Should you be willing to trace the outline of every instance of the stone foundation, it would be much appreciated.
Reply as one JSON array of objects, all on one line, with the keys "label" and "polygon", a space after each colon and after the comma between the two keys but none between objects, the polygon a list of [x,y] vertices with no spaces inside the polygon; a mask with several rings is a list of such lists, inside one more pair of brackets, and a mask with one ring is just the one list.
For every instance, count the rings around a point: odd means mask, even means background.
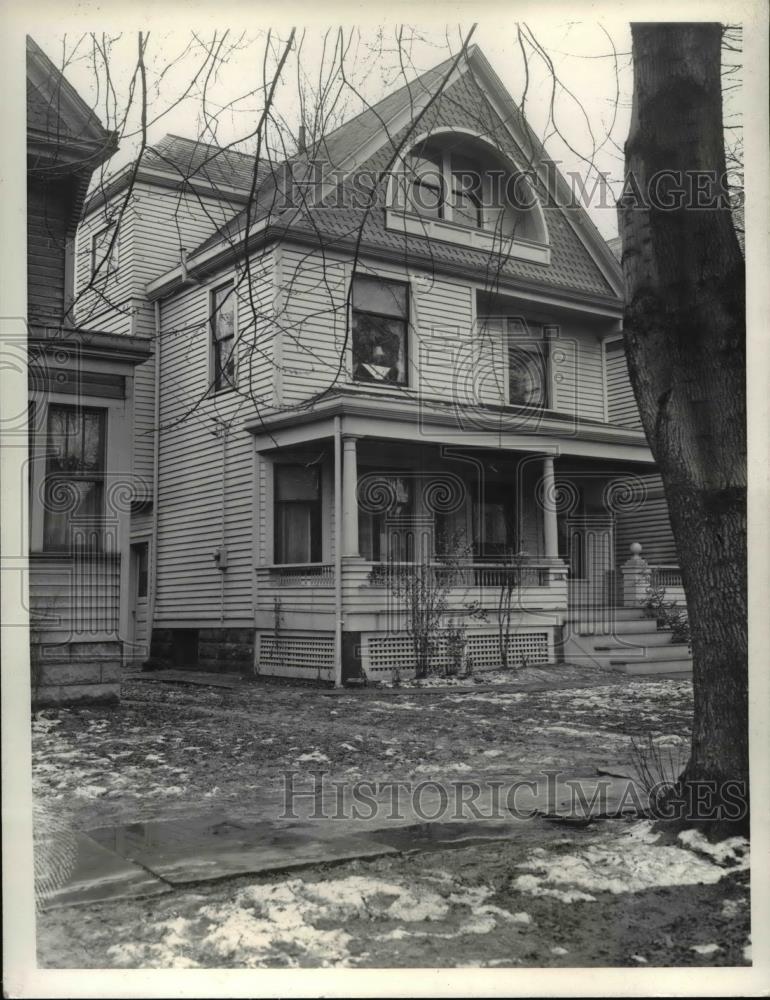
[{"label": "stone foundation", "polygon": [[196,629],[153,629],[150,653],[150,658],[160,666],[217,673],[229,673],[252,674],[254,661],[254,628],[205,627]]},{"label": "stone foundation", "polygon": [[84,642],[74,642],[58,644],[35,642],[34,637],[31,645],[32,689],[32,709],[48,707],[88,704],[118,704],[120,697],[122,662],[122,644],[116,641]]}]

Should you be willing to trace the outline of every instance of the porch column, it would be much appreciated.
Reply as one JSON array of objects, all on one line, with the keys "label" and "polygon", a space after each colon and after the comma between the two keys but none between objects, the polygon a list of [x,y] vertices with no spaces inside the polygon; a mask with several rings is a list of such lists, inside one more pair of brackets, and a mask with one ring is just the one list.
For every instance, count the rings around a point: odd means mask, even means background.
[{"label": "porch column", "polygon": [[558,532],[556,506],[556,492],[554,468],[554,459],[550,456],[543,456],[543,488],[542,492],[544,512],[544,530],[545,556],[549,559],[558,559]]},{"label": "porch column", "polygon": [[357,469],[357,462],[356,437],[346,436],[343,439],[342,488],[342,543],[341,552],[343,556],[355,557],[359,555],[358,513],[357,482],[358,478]]}]

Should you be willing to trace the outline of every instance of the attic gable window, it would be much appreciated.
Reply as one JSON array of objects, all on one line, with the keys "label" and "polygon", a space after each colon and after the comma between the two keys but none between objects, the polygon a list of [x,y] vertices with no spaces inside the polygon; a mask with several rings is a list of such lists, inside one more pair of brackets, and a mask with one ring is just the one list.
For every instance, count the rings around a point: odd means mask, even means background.
[{"label": "attic gable window", "polygon": [[210,292],[210,314],[209,318],[211,337],[211,382],[215,392],[235,387],[235,297],[232,284],[228,283]]},{"label": "attic gable window", "polygon": [[417,143],[405,156],[402,165],[391,178],[385,223],[389,229],[545,264],[550,263],[550,248],[544,213],[536,193],[537,181],[532,171],[522,171],[508,153],[488,138],[461,130],[440,129]]},{"label": "attic gable window", "polygon": [[354,276],[352,294],[352,328],[353,376],[356,381],[389,384],[406,385],[407,377],[408,286],[402,282],[387,281],[372,277]]}]

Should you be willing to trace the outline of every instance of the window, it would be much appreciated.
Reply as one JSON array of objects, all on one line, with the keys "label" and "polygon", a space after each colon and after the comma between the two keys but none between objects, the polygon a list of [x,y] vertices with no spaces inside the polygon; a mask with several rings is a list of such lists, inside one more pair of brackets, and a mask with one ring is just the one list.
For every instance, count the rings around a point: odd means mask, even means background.
[{"label": "window", "polygon": [[45,488],[44,546],[48,550],[68,550],[75,547],[101,545],[104,523],[104,462],[106,414],[104,410],[54,404],[48,406],[46,483]]},{"label": "window", "polygon": [[405,385],[407,378],[408,285],[401,283],[354,275],[352,302],[353,378],[359,381]]},{"label": "window", "polygon": [[415,528],[412,523],[413,495],[412,483],[405,476],[381,474],[371,470],[362,473],[359,479],[360,488],[367,499],[359,508],[359,551],[364,558],[377,562],[384,561],[407,562],[412,560],[414,552],[414,538]]},{"label": "window", "polygon": [[541,338],[533,337],[522,324],[515,320],[508,323],[508,400],[509,404],[545,409],[549,406],[548,387],[547,341]]},{"label": "window", "polygon": [[235,387],[235,298],[233,286],[229,284],[216,289],[211,293],[210,310],[212,384],[215,392]]},{"label": "window", "polygon": [[100,278],[118,272],[119,262],[119,242],[117,232],[117,227],[112,223],[94,232],[91,239],[91,275]]},{"label": "window", "polygon": [[274,560],[276,564],[301,564],[322,561],[321,525],[320,472],[318,466],[284,465],[275,465],[274,535]]},{"label": "window", "polygon": [[477,556],[483,558],[499,558],[516,549],[515,514],[513,500],[514,487],[496,483],[487,483],[483,496],[474,503],[474,549]]},{"label": "window", "polygon": [[[450,150],[440,150],[434,153],[423,152],[410,154],[407,160],[409,187],[408,202],[409,210],[426,218],[445,220],[464,226],[482,228],[484,224],[481,197],[484,171],[481,165],[475,160]],[[449,177],[450,198],[446,196],[447,186],[446,177]]]},{"label": "window", "polygon": [[148,597],[148,542],[132,544],[131,548],[134,559],[136,578],[136,598],[141,599]]}]

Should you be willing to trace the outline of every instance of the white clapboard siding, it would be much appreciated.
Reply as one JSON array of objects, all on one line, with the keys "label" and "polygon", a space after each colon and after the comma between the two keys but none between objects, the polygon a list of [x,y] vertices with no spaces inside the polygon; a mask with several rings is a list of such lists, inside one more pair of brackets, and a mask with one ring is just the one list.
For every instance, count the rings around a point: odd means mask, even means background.
[{"label": "white clapboard siding", "polygon": [[629,377],[622,339],[609,342],[605,345],[608,410],[608,418],[611,423],[641,428],[641,422],[637,405]]},{"label": "white clapboard siding", "polygon": [[31,562],[29,573],[29,594],[31,622],[37,635],[56,641],[56,635],[63,641],[87,641],[96,636],[115,635],[119,627],[120,560],[116,556],[87,560],[35,557]]},{"label": "white clapboard siding", "polygon": [[628,511],[621,511],[616,514],[616,560],[621,564],[630,557],[630,544],[637,542],[642,545],[642,555],[650,564],[678,565],[678,556],[670,524],[669,516],[661,481],[658,475],[640,477],[641,487],[637,489],[638,498],[643,498],[643,503],[630,503]]},{"label": "white clapboard siding", "polygon": [[280,368],[281,402],[287,406],[334,386],[335,380],[346,381],[344,366],[341,379],[337,378],[341,359],[346,347],[346,307],[348,264],[318,253],[290,248],[282,248],[278,278],[278,297],[275,320],[280,348]]},{"label": "white clapboard siding", "polygon": [[[252,398],[232,392],[209,394],[209,303],[211,290],[218,282],[189,286],[162,304],[161,322],[162,337],[160,479],[158,494],[158,583],[155,611],[155,627],[162,627],[164,621],[221,622],[250,619],[253,612],[253,551],[254,459],[253,438],[242,426],[258,412]],[[251,371],[252,396],[266,395],[272,384],[272,282],[270,253],[251,261],[252,302],[237,302],[238,334],[244,344],[238,372],[239,386],[246,391],[247,372]],[[223,573],[216,567],[212,552],[223,546],[227,551],[228,567]],[[252,350],[255,336],[262,349]],[[226,437],[220,428],[229,427]]]}]

